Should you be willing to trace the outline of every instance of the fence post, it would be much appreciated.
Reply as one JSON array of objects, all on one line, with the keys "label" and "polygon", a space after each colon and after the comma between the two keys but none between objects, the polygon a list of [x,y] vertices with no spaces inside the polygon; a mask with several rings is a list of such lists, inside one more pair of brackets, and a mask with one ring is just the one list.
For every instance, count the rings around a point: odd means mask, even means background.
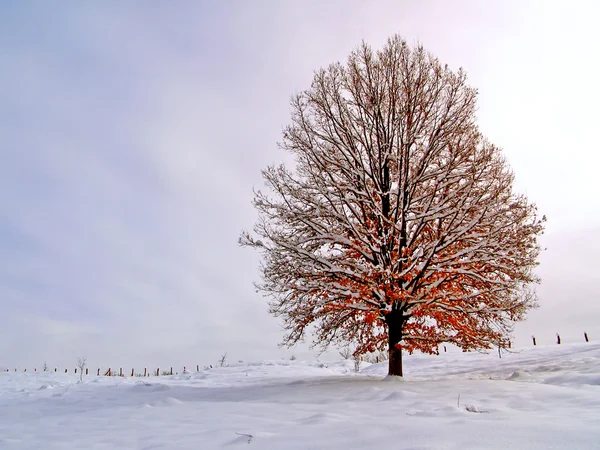
[{"label": "fence post", "polygon": [[123,377],[123,371],[122,367],[120,367],[119,376],[122,377]]},{"label": "fence post", "polygon": [[90,369],[86,368],[86,373],[84,374],[88,375],[89,374],[89,370]]},{"label": "fence post", "polygon": [[171,366],[170,371],[170,375],[173,375],[173,369]]},{"label": "fence post", "polygon": [[134,368],[132,368],[131,377],[134,377]]},{"label": "fence post", "polygon": [[97,371],[97,376],[100,376],[100,368],[98,368]]},{"label": "fence post", "polygon": [[561,344],[561,339],[559,334],[557,332],[556,334],[557,340],[557,344],[561,345],[559,344]]},{"label": "fence post", "polygon": [[588,336],[586,331],[585,333],[584,331],[584,334],[585,342],[589,342]]},{"label": "fence post", "polygon": [[533,343],[534,347],[536,344],[536,340],[535,336],[532,336]]},{"label": "fence post", "polygon": [[144,377],[148,376],[147,375],[147,368],[144,368]]},{"label": "fence post", "polygon": [[77,374],[77,368],[75,368],[74,371],[75,374]]},{"label": "fence post", "polygon": [[199,364],[197,364],[197,372],[199,372]]},{"label": "fence post", "polygon": [[158,367],[156,371],[156,376],[159,376],[160,374],[160,370]]}]

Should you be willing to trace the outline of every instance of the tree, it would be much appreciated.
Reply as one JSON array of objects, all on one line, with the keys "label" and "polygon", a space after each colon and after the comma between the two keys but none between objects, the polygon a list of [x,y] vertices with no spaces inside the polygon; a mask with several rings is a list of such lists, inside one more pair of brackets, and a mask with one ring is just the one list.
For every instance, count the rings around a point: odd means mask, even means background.
[{"label": "tree", "polygon": [[270,298],[270,312],[282,319],[287,332],[283,342],[291,346],[303,339],[310,325],[315,331],[315,345],[357,343],[355,354],[388,349],[390,375],[402,376],[402,350],[435,353],[440,342],[451,342],[466,350],[490,348],[511,332],[513,322],[523,319],[527,311],[536,305],[535,292],[528,286],[539,281],[533,273],[539,252],[538,237],[543,231],[545,217],[539,218],[534,204],[512,191],[513,175],[499,149],[483,137],[475,121],[477,91],[467,85],[466,73],[445,67],[421,46],[412,49],[397,35],[376,53],[365,43],[351,53],[346,64],[337,63],[316,72],[311,87],[292,98],[291,124],[285,128],[280,146],[295,157],[295,167],[269,166],[262,175],[270,192],[255,191],[254,203],[259,215],[253,234],[243,231],[239,244],[259,249],[263,255],[262,280],[256,287]]},{"label": "tree", "polygon": [[79,368],[80,378],[80,382],[82,382],[83,374],[83,372],[87,364],[87,357],[78,357],[77,362],[77,367]]},{"label": "tree", "polygon": [[349,348],[351,347],[344,347],[340,352],[339,350],[339,355],[345,360],[351,359],[353,351]]}]

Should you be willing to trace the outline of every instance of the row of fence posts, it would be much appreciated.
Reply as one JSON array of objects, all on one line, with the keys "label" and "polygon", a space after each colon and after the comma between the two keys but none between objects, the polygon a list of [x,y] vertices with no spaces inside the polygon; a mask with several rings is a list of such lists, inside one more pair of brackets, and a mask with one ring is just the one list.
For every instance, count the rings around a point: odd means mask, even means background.
[{"label": "row of fence posts", "polygon": [[[561,343],[561,339],[559,333],[556,333],[556,343],[560,345]],[[589,338],[587,332],[583,332],[585,342],[589,342]],[[535,336],[532,336],[532,341],[534,346],[538,345],[537,344]],[[510,340],[507,341],[507,346],[509,349],[512,348],[512,344]],[[444,352],[447,352],[447,349],[445,345],[443,346]]]},{"label": "row of fence posts", "polygon": [[[107,371],[102,375],[107,376],[113,376],[112,369],[109,367]],[[557,344],[561,345],[561,339],[559,333],[556,332]],[[158,367],[154,373],[153,371],[153,376],[160,376],[160,370]],[[584,338],[585,342],[589,342],[589,338],[587,332],[584,332]],[[145,367],[143,377],[147,377],[151,375],[150,374]],[[118,376],[122,377],[124,376],[123,369],[120,367]],[[534,346],[537,346],[536,337],[532,336],[532,341]],[[510,340],[507,340],[507,348],[512,348],[512,344]],[[134,368],[132,368],[131,373],[131,377],[136,376]],[[174,368],[170,367],[169,375],[173,375],[173,369]],[[87,367],[85,370],[85,375],[89,375],[89,370]],[[97,368],[97,376],[100,376],[100,368]],[[443,348],[445,352],[447,352],[447,348],[444,344]],[[199,366],[198,364],[195,371],[199,372]],[[75,368],[73,373],[77,374],[77,368]],[[64,373],[68,373],[68,369],[64,369]],[[184,372],[186,372],[186,366],[184,366]],[[34,372],[38,372],[36,368],[34,368]],[[57,367],[54,370],[55,374],[57,371]],[[13,372],[17,372],[16,367]],[[27,372],[27,369],[24,369],[24,372]],[[10,371],[6,368],[6,372]],[[141,373],[139,376],[142,377]]]},{"label": "row of fence posts", "polygon": [[[561,338],[559,334],[560,333],[556,333],[556,343],[560,345],[561,343]],[[589,342],[589,338],[587,332],[584,332],[584,338],[585,342]],[[534,346],[537,345],[535,336],[532,336],[532,341]]]},{"label": "row of fence posts", "polygon": [[[137,376],[133,367],[131,373],[131,377],[139,376],[140,377],[146,377],[150,376],[150,372],[145,367],[143,375],[140,372]],[[112,368],[109,367],[108,370],[103,373],[103,376],[117,376],[116,374],[113,374]],[[161,368],[157,368],[156,371],[152,371],[153,376],[161,376],[160,369]],[[122,377],[124,376],[123,368],[119,368],[119,372],[118,376]],[[169,370],[168,375],[173,375],[173,367],[170,367],[170,372]],[[99,367],[97,370],[97,376],[101,376],[101,370]],[[89,368],[85,368],[85,375],[89,375]],[[200,366],[198,364],[195,371],[200,372]],[[76,367],[74,370],[74,374],[78,374],[78,370]],[[68,369],[65,369],[63,373],[68,374]],[[57,368],[54,368],[54,373],[58,372]],[[42,372],[52,372],[49,370],[43,370]],[[187,370],[185,365],[184,367],[184,374]],[[34,368],[34,373],[37,373],[37,368]],[[17,372],[17,368],[15,368],[13,372]],[[25,374],[27,371],[26,367],[24,370]],[[6,369],[6,372],[9,372],[9,369]]]}]

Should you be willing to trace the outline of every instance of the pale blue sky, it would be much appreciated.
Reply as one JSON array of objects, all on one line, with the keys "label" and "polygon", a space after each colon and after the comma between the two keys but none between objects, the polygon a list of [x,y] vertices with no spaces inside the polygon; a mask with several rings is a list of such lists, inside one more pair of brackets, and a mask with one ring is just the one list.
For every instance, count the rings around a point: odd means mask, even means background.
[{"label": "pale blue sky", "polygon": [[453,67],[463,66],[480,92],[479,118],[483,131],[504,150],[516,173],[518,189],[528,195],[549,218],[540,274],[545,278],[539,289],[541,308],[517,329],[517,341],[527,345],[531,332],[550,344],[558,330],[568,339],[578,340],[584,329],[600,338],[597,262],[600,206],[596,169],[600,160],[597,149],[599,37],[594,21],[599,9],[594,2],[455,2],[337,1],[275,2],[150,2],[4,1],[0,5],[0,366],[65,365],[84,353],[93,365],[166,365],[210,363],[227,350],[234,359],[257,359],[287,354],[276,348],[281,336],[277,321],[267,314],[266,301],[253,291],[259,256],[237,246],[239,231],[251,227],[255,216],[250,204],[253,186],[261,186],[260,170],[268,164],[287,160],[275,145],[289,117],[289,96],[309,85],[314,69],[344,58],[363,38],[377,48],[394,32],[423,45]]}]

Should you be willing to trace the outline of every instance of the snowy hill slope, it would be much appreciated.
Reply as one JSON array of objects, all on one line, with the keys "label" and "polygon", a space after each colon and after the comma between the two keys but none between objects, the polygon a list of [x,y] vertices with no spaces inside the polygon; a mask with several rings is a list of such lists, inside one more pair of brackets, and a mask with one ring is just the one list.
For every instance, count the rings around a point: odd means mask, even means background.
[{"label": "snowy hill slope", "polygon": [[448,353],[437,356],[419,355],[406,356],[406,380],[385,379],[386,364],[365,365],[359,374],[353,373],[351,361],[328,364],[285,360],[245,364],[168,377],[128,378],[88,376],[78,385],[76,376],[50,373],[26,374],[0,373],[0,449],[207,449],[230,448],[283,449],[362,449],[382,447],[398,449],[600,449],[600,344],[586,344],[533,347],[498,358],[497,354],[476,354]]}]

